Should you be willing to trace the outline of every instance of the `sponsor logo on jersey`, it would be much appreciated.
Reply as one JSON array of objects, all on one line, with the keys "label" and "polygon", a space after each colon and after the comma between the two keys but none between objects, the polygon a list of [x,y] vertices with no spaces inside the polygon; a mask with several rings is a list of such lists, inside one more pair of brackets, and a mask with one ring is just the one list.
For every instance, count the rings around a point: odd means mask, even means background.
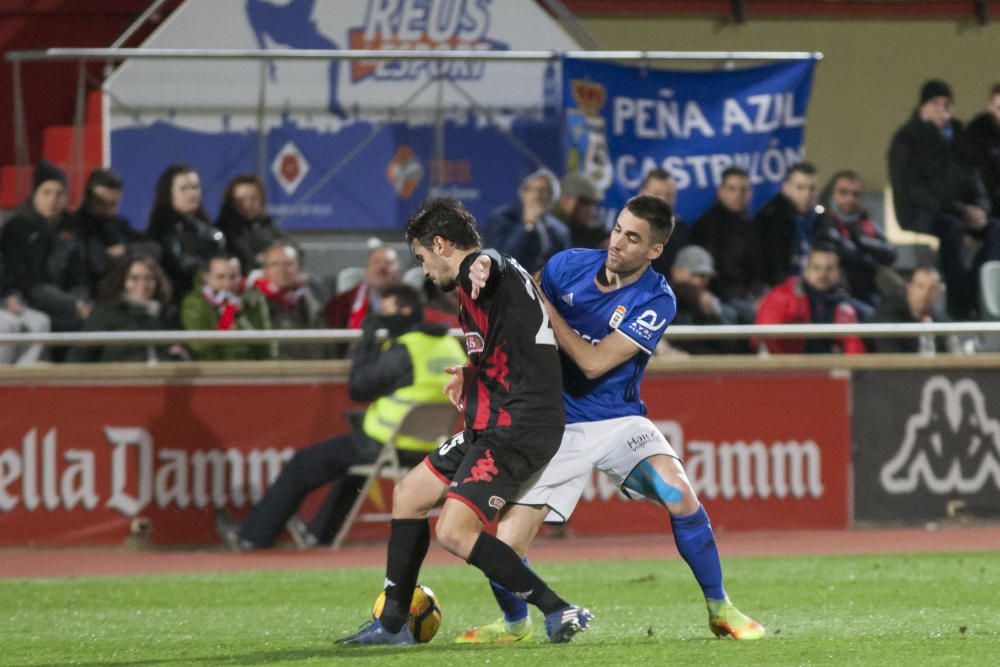
[{"label": "sponsor logo on jersey", "polygon": [[573,304],[573,297],[574,295],[571,291],[570,293],[563,294],[561,298],[567,305],[572,306]]},{"label": "sponsor logo on jersey", "polygon": [[466,332],[465,337],[466,353],[469,355],[480,353],[485,349],[484,341],[481,335],[475,332]]},{"label": "sponsor logo on jersey", "polygon": [[635,321],[630,324],[629,329],[634,333],[646,340],[651,340],[654,334],[666,325],[666,319],[661,319],[657,323],[657,314],[654,310],[650,309],[643,312]]},{"label": "sponsor logo on jersey", "polygon": [[971,494],[978,493],[989,487],[1000,491],[1000,422],[988,413],[984,396],[978,384],[971,379],[961,379],[953,384],[945,376],[932,376],[923,386],[919,412],[910,416],[907,421],[903,440],[897,452],[880,470],[880,482],[889,494],[906,494],[914,492],[922,485],[933,494],[942,495],[957,493]]},{"label": "sponsor logo on jersey", "polygon": [[505,506],[506,502],[504,499],[495,495],[490,497],[488,503],[490,507],[499,511]]},{"label": "sponsor logo on jersey", "polygon": [[625,316],[626,312],[626,308],[621,305],[617,305],[609,321],[609,326],[613,329],[617,329],[623,320]]}]

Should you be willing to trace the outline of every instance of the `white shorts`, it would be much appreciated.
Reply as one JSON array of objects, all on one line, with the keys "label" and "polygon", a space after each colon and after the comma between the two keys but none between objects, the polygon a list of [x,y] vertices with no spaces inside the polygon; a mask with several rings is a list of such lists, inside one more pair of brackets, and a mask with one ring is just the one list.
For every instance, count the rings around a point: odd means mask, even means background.
[{"label": "white shorts", "polygon": [[580,498],[593,470],[605,472],[620,489],[635,467],[645,459],[658,454],[679,458],[660,430],[647,418],[639,416],[628,416],[606,420],[568,424],[557,452],[534,483],[525,487],[512,503],[528,505],[547,505],[552,510],[545,521],[560,523],[568,520]]}]

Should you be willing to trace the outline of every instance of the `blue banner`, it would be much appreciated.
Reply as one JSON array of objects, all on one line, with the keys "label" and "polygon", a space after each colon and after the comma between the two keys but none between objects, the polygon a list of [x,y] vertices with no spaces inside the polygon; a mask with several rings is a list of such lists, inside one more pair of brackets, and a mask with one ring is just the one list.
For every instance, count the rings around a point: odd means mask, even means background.
[{"label": "blue banner", "polygon": [[761,207],[777,192],[788,167],[802,160],[806,115],[815,61],[797,61],[736,70],[706,72],[657,70],[567,58],[562,63],[566,122],[566,172],[581,171],[594,179],[604,193],[603,203],[608,221],[636,193],[645,174],[658,167],[674,175],[678,189],[677,213],[690,223],[713,204],[721,173],[732,164],[748,170],[753,188],[752,211]]}]

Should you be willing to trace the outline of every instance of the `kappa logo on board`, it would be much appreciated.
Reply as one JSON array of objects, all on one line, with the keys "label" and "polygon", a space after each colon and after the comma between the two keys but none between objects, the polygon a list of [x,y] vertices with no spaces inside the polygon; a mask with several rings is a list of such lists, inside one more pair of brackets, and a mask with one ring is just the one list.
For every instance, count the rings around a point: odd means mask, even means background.
[{"label": "kappa logo on board", "polygon": [[907,421],[903,441],[898,451],[880,470],[880,480],[884,489],[891,494],[903,494],[915,492],[922,484],[932,493],[939,495],[954,493],[976,494],[990,485],[1000,491],[1000,422],[988,413],[984,396],[978,384],[969,378],[952,383],[944,376],[931,376],[923,386],[919,413],[911,415]]}]

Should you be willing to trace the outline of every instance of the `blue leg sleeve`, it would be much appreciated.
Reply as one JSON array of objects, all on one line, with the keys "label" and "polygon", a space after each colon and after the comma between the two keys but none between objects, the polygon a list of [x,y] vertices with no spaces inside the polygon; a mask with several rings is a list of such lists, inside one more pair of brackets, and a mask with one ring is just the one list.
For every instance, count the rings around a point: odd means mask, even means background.
[{"label": "blue leg sleeve", "polygon": [[[505,620],[509,623],[515,623],[527,617],[528,613],[528,607],[527,602],[519,598],[499,584],[491,580],[490,585],[495,598],[504,615]],[[526,556],[522,560],[527,567],[529,564]]]},{"label": "blue leg sleeve", "polygon": [[706,598],[715,599],[725,599],[726,595],[724,590],[721,563],[709,518],[703,507],[699,506],[696,512],[687,516],[671,516],[673,534],[678,551],[688,564],[702,589]]}]

